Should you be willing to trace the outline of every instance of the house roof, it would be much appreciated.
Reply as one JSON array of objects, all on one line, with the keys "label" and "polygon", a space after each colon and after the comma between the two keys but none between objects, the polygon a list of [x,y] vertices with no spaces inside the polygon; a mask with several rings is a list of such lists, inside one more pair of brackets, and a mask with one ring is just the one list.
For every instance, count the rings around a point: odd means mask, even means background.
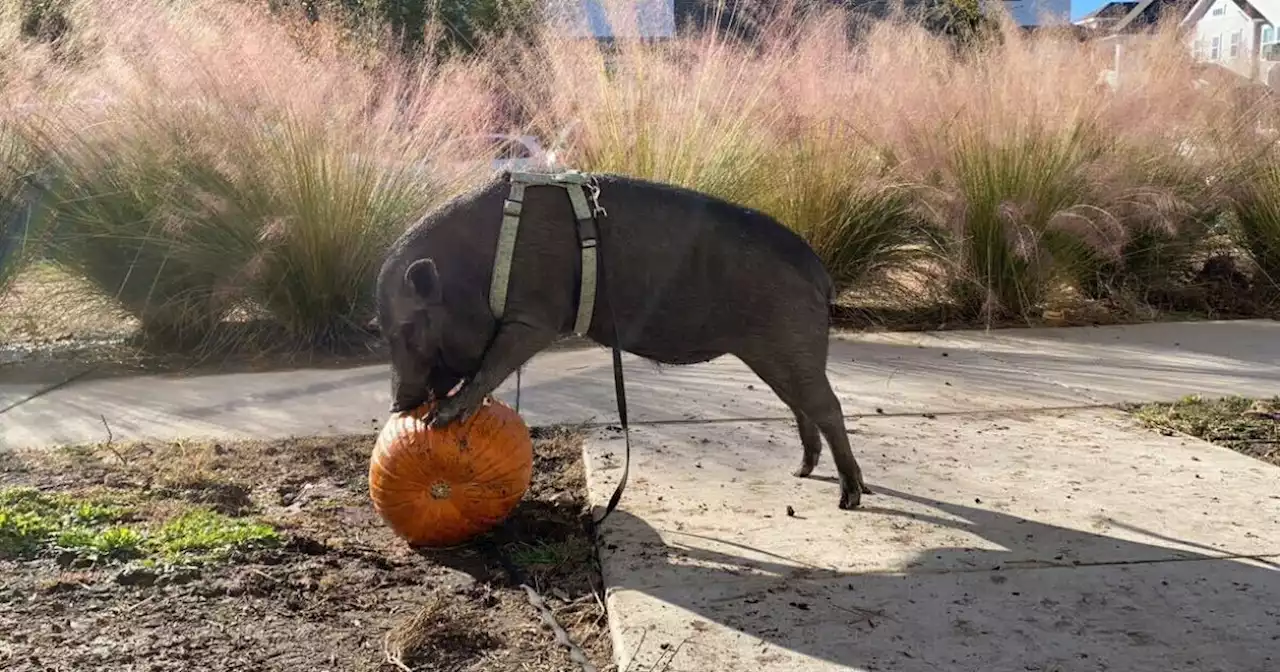
[{"label": "house roof", "polygon": [[[1277,14],[1278,8],[1273,0],[1233,0],[1236,5],[1250,18],[1257,20],[1274,21],[1272,17],[1280,18]],[[1187,24],[1194,23],[1204,16],[1216,0],[1197,0],[1189,9],[1182,23]]]},{"label": "house roof", "polygon": [[1138,0],[1131,1],[1115,1],[1106,3],[1097,9],[1083,16],[1075,23],[1082,23],[1091,19],[1116,19],[1121,18],[1128,14],[1131,10],[1139,4]]},{"label": "house roof", "polygon": [[1213,0],[1142,0],[1113,26],[1113,33],[1133,32],[1154,26],[1166,12],[1172,12],[1185,17],[1195,4]]}]

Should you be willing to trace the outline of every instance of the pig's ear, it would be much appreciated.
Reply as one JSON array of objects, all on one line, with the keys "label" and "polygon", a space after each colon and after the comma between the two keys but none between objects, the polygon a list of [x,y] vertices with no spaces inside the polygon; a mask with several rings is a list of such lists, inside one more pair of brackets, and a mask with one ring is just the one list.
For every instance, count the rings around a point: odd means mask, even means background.
[{"label": "pig's ear", "polygon": [[421,300],[429,304],[439,303],[442,295],[440,278],[435,263],[429,258],[423,258],[412,262],[405,271],[405,281],[413,290]]}]

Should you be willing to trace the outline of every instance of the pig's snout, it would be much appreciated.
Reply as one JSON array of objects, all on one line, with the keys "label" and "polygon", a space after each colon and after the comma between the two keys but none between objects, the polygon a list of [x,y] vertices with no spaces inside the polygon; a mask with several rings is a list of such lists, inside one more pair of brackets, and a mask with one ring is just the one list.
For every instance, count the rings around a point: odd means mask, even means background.
[{"label": "pig's snout", "polygon": [[430,387],[423,378],[407,379],[401,376],[393,374],[392,389],[392,403],[390,409],[391,413],[405,413],[417,408],[431,400]]}]

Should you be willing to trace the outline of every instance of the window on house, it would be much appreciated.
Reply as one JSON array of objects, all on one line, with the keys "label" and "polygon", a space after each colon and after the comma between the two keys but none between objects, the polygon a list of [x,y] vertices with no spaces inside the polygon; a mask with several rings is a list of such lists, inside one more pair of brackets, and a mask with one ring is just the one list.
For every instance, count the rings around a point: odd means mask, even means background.
[{"label": "window on house", "polygon": [[1239,57],[1242,38],[1242,31],[1236,31],[1230,35],[1229,52],[1229,57],[1233,59]]},{"label": "window on house", "polygon": [[1214,36],[1211,38],[1209,59],[1215,61],[1220,59],[1221,53],[1221,40],[1220,36]]},{"label": "window on house", "polygon": [[1225,15],[1226,8],[1224,3],[1220,3],[1212,8],[1211,13],[1212,16],[1221,16]]},{"label": "window on house", "polygon": [[1204,60],[1206,47],[1204,40],[1198,39],[1193,42],[1192,52],[1194,60]]},{"label": "window on house", "polygon": [[1261,43],[1264,45],[1275,41],[1275,27],[1267,25],[1263,27],[1261,34]]}]

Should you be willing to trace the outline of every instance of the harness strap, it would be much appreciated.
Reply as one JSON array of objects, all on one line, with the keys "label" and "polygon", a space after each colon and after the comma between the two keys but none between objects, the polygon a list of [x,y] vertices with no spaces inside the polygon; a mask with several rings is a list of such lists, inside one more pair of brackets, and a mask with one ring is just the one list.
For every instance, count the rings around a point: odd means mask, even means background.
[{"label": "harness strap", "polygon": [[573,333],[580,337],[586,334],[593,316],[597,287],[597,254],[598,234],[594,214],[583,185],[589,183],[590,177],[578,171],[568,171],[560,173],[530,173],[512,172],[508,173],[511,186],[509,195],[503,204],[503,215],[490,289],[490,309],[497,318],[504,316],[515,246],[521,217],[526,186],[557,186],[565,189],[572,205],[576,222],[582,262],[582,275],[579,291],[579,298]]},{"label": "harness strap", "polygon": [[490,290],[490,307],[495,316],[500,318],[504,315],[510,274],[524,197],[525,184],[512,179],[510,194],[503,204],[503,218],[500,230]]},{"label": "harness strap", "polygon": [[568,187],[568,193],[574,210],[582,259],[582,279],[577,314],[574,327],[574,334],[580,337],[586,333],[590,326],[593,314],[596,293],[597,255],[597,242],[598,234],[595,220],[581,184],[573,184]]},{"label": "harness strap", "polygon": [[[585,335],[592,321],[597,288],[597,255],[598,233],[595,215],[600,206],[589,201],[583,185],[594,185],[589,176],[575,170],[557,173],[533,173],[507,172],[512,187],[503,207],[503,215],[490,290],[490,306],[493,313],[499,319],[504,315],[511,269],[526,186],[557,186],[565,189],[573,208],[581,253],[582,271],[578,307],[573,330],[578,337]],[[617,507],[628,479],[631,448],[621,355],[621,343],[614,317],[615,345],[612,349],[615,396],[625,440],[625,460],[623,474],[601,517],[593,522],[600,525]],[[520,369],[517,369],[517,413],[519,408]]]}]

